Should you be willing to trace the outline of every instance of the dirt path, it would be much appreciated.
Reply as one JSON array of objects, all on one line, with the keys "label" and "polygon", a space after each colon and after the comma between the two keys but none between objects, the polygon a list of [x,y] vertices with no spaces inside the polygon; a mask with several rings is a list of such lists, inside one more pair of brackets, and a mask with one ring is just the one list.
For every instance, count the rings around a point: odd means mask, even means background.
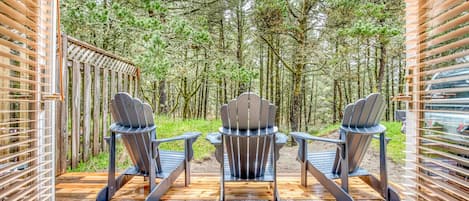
[{"label": "dirt path", "polygon": [[[280,154],[280,158],[277,164],[278,172],[281,173],[292,173],[299,172],[300,168],[299,164],[296,160],[298,150],[298,146],[294,146],[290,147],[286,146],[281,149]],[[205,160],[201,161],[195,161],[191,163],[192,172],[219,172],[219,164],[216,160],[213,155]],[[362,162],[362,167],[368,170],[373,173],[379,174],[379,151],[370,148],[364,158]],[[402,178],[402,174],[404,171],[402,165],[396,163],[389,159],[388,160],[388,173],[390,181],[396,183],[401,183],[405,180]],[[335,145],[329,143],[319,142],[314,142],[311,144],[309,144],[309,151],[328,151],[335,150]],[[324,137],[337,139],[339,135],[335,132]]]}]

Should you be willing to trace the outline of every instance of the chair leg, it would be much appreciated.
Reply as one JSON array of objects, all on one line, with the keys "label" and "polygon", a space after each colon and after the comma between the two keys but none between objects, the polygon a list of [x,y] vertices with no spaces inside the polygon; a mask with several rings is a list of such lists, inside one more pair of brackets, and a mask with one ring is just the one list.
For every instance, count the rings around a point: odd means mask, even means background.
[{"label": "chair leg", "polygon": [[188,143],[191,143],[187,140],[185,140],[185,161],[184,159],[185,167],[185,187],[189,187],[188,186],[190,183],[190,155],[189,150],[190,152],[190,146],[192,146]]},{"label": "chair leg", "polygon": [[386,196],[383,195],[387,195],[387,196],[386,200],[391,201],[399,201],[400,199],[399,194],[392,188],[388,185],[387,190],[386,188],[384,192],[382,188],[383,185],[382,182],[372,175],[366,175],[362,176],[359,176],[359,177],[362,181],[366,183],[385,198]]},{"label": "chair leg", "polygon": [[393,188],[389,187],[388,186],[388,191],[389,201],[400,201],[400,197],[399,195]]},{"label": "chair leg", "polygon": [[301,185],[305,187],[307,187],[307,162],[301,162]]},{"label": "chair leg", "polygon": [[271,140],[271,150],[272,148],[271,160],[273,168],[274,181],[272,182],[273,188],[273,201],[277,201],[279,199],[278,194],[277,187],[276,162],[276,155],[275,155],[277,152],[276,148],[275,143],[276,136],[275,133],[274,133]]},{"label": "chair leg", "polygon": [[225,200],[225,196],[224,187],[225,187],[224,182],[224,148],[224,135],[221,135],[221,154],[220,171],[220,201],[224,201]]},{"label": "chair leg", "polygon": [[116,137],[114,132],[111,132],[110,141],[109,145],[110,143],[109,150],[110,148],[109,157],[109,161],[108,180],[108,194],[107,198],[110,199],[111,199],[114,194],[116,190],[115,173],[115,164],[116,144]]},{"label": "chair leg", "polygon": [[[156,150],[153,150],[156,148],[153,146],[151,146],[151,150],[149,154],[149,158],[148,161],[150,161],[150,172],[148,180],[150,189],[150,192],[153,191],[156,186],[155,180],[156,178],[156,170],[157,172],[156,165],[157,165],[156,163],[160,160],[156,160],[156,156],[154,155]],[[158,171],[160,170],[159,168]]]},{"label": "chair leg", "polygon": [[280,199],[278,191],[277,184],[278,183],[274,182],[272,183],[273,199],[275,201],[281,200]]},{"label": "chair leg", "polygon": [[[341,170],[340,174],[341,180],[341,186],[344,191],[348,193],[349,192],[349,188],[348,182],[349,184],[348,177],[349,170],[348,161],[348,149],[346,143],[342,145],[341,150]],[[346,135],[345,136],[345,142],[347,142]]]},{"label": "chair leg", "polygon": [[380,134],[380,180],[382,196],[386,199],[384,200],[389,200],[388,187],[387,171],[386,160],[386,143],[385,134],[384,132]]},{"label": "chair leg", "polygon": [[186,160],[185,165],[185,187],[188,187],[191,181],[190,180],[190,165],[189,161]]},{"label": "chair leg", "polygon": [[307,187],[307,141],[305,140],[301,140],[300,143],[301,158],[299,158],[301,166],[301,185],[304,185],[302,186]]}]

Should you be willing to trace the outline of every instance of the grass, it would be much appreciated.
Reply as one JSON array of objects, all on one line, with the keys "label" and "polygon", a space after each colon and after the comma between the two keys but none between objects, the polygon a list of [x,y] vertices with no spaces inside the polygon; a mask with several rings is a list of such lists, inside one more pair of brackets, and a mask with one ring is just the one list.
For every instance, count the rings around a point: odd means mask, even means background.
[{"label": "grass", "polygon": [[[203,159],[211,155],[215,149],[205,138],[208,133],[213,132],[217,132],[219,127],[222,125],[220,120],[189,119],[191,120],[174,119],[164,116],[159,116],[155,118],[158,125],[157,134],[158,138],[166,138],[175,136],[183,134],[184,132],[193,131],[197,131],[203,133],[193,145],[194,153],[194,158],[197,160]],[[183,141],[176,141],[178,142],[165,143],[161,145],[161,149],[168,150],[173,150],[182,151],[184,148]]]},{"label": "grass", "polygon": [[[400,130],[403,123],[399,122],[382,122],[383,125],[387,128],[386,133],[386,137],[391,139],[391,140],[386,147],[387,156],[389,157],[395,162],[402,164],[404,163],[405,155],[404,150],[405,152],[405,143],[406,139],[404,134],[402,134]],[[377,140],[373,140],[372,143],[372,147],[377,150],[379,150],[379,141]]]},{"label": "grass", "polygon": [[340,126],[340,124],[338,123],[334,124],[331,124],[327,125],[324,127],[316,131],[313,131],[312,134],[316,136],[323,136],[328,135],[333,132],[337,131]]},{"label": "grass", "polygon": [[[68,172],[97,172],[106,171],[108,167],[109,156],[109,152],[103,152],[95,156],[90,157],[90,159],[86,162],[80,162],[75,169],[70,169],[70,166],[67,171]],[[121,140],[117,140],[116,149],[117,154],[116,152],[117,169],[120,170],[124,170],[129,167],[131,166],[131,162],[124,150],[124,145],[119,141]]]},{"label": "grass", "polygon": [[[208,133],[217,131],[221,124],[221,120],[212,120],[196,119],[184,120],[176,118],[176,119],[165,116],[157,116],[154,121],[157,122],[157,138],[167,138],[183,134],[184,132],[195,131],[201,132],[202,134],[194,144],[193,147],[195,160],[202,160],[210,156],[215,149],[205,138]],[[387,154],[394,162],[402,163],[405,156],[404,150],[405,148],[405,135],[400,132],[401,123],[397,122],[383,122],[383,125],[387,127],[387,131],[386,136],[391,139],[391,140],[387,146]],[[104,152],[91,158],[88,162],[81,163],[74,169],[69,169],[68,172],[96,172],[108,170],[108,152]],[[116,147],[117,151],[117,168],[123,170],[131,165],[130,160],[119,139]],[[339,127],[339,124],[332,124],[311,132],[313,135],[320,136],[324,136],[336,131]],[[182,151],[184,148],[183,141],[177,141],[175,142],[164,143],[160,145],[160,149]],[[379,151],[379,144],[377,140],[373,140],[372,144],[372,148]]]}]

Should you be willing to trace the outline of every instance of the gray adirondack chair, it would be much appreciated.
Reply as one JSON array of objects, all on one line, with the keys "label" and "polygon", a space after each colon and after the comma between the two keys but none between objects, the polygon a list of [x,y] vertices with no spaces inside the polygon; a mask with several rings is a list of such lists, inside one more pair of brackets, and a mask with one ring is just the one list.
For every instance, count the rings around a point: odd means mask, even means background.
[{"label": "gray adirondack chair", "polygon": [[[276,162],[279,157],[279,149],[286,143],[287,137],[283,134],[278,132],[278,128],[274,126],[276,107],[272,104],[253,93],[242,93],[237,99],[231,101],[221,107],[221,112],[222,126],[217,133],[208,134],[207,138],[216,148],[215,156],[220,165],[221,176],[220,187],[220,200],[225,200],[225,191],[224,186],[225,182],[235,181],[250,181],[269,182],[273,190],[273,200],[279,200],[277,189],[276,178]],[[223,144],[225,144],[226,150],[226,155],[225,150]]]},{"label": "gray adirondack chair", "polygon": [[[138,98],[133,98],[127,93],[121,92],[116,94],[113,100],[111,100],[111,113],[115,122],[111,125],[110,129],[111,135],[106,139],[109,145],[109,164],[108,185],[99,192],[96,200],[102,201],[111,199],[115,192],[119,189],[134,176],[142,176],[149,179],[150,192],[145,200],[158,200],[170,187],[181,173],[185,171],[185,185],[187,186],[190,182],[190,161],[193,156],[192,145],[201,133],[195,132],[189,132],[176,137],[161,139],[156,139],[156,128],[151,107],[147,104],[141,102]],[[115,178],[115,172],[116,138],[121,138],[127,150],[133,164],[133,166],[124,171],[121,175]],[[184,152],[168,151],[160,150],[158,147],[160,143],[168,142],[177,140],[184,140]],[[161,178],[163,179],[156,185],[155,178]]]},{"label": "gray adirondack chair", "polygon": [[[386,163],[386,146],[387,140],[385,137],[386,128],[379,123],[385,108],[384,98],[379,94],[375,93],[370,95],[365,99],[361,99],[354,103],[346,106],[342,123],[339,132],[340,136],[339,139],[331,139],[312,136],[306,133],[298,132],[290,133],[299,144],[298,159],[301,165],[301,184],[307,187],[307,172],[309,172],[339,200],[349,201],[353,200],[351,196],[348,192],[348,178],[357,176],[381,194],[387,200],[400,200],[398,194],[388,185]],[[380,179],[378,179],[359,166],[370,144],[372,138],[378,138],[380,142]],[[337,151],[333,152],[322,152],[308,153],[307,142],[310,140],[332,143],[337,145]],[[341,178],[341,186],[332,180]]]}]

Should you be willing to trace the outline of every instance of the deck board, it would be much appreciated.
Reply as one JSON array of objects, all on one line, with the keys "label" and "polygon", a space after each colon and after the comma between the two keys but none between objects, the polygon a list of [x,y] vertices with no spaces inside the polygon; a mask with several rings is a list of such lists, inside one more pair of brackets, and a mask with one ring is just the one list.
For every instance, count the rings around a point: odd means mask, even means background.
[{"label": "deck board", "polygon": [[[107,173],[66,173],[56,178],[56,200],[95,200],[97,193],[103,188],[107,181]],[[162,198],[162,200],[217,200],[219,197],[219,178],[217,174],[208,174],[198,173],[192,175],[190,187],[184,187],[184,179],[183,175],[177,179],[176,183],[171,188]],[[308,178],[309,185],[306,187],[301,186],[299,182],[299,175],[295,174],[280,174],[278,177],[278,187],[280,196],[282,200],[335,200],[331,194],[312,177]],[[272,192],[267,183],[257,182],[231,182],[226,184],[226,200],[267,200],[271,198]],[[147,182],[144,181],[142,177],[135,177],[116,193],[113,200],[144,200],[145,194],[149,191]],[[350,181],[351,186],[350,190],[355,200],[383,200],[380,195],[358,178],[352,178]]]}]

